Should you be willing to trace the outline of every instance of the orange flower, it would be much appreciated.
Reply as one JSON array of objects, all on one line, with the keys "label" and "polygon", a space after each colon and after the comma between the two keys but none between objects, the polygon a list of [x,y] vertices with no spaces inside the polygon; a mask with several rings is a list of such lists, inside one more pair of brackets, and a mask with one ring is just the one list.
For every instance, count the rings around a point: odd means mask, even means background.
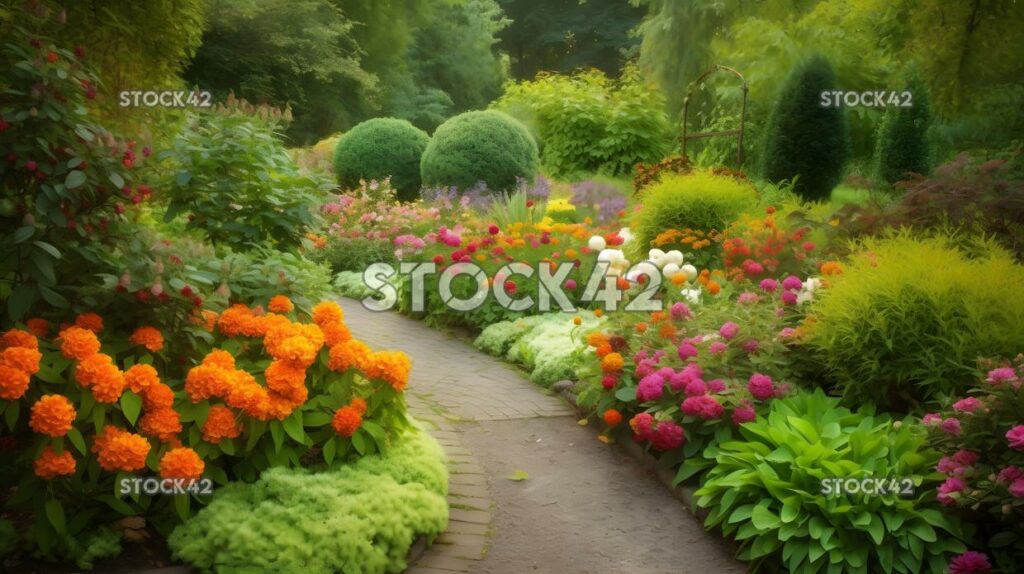
[{"label": "orange flower", "polygon": [[676,336],[677,332],[676,328],[673,324],[669,323],[663,323],[659,328],[659,337],[666,339],[672,339]]},{"label": "orange flower", "polygon": [[637,333],[642,333],[646,332],[648,328],[648,324],[645,322],[639,322],[635,324],[634,328]]},{"label": "orange flower", "polygon": [[618,410],[614,409],[607,409],[603,414],[603,419],[606,424],[610,427],[615,427],[621,423],[623,418],[621,414]]},{"label": "orange flower", "polygon": [[264,421],[269,407],[269,395],[267,390],[250,377],[240,376],[247,373],[240,371],[240,375],[231,389],[225,400],[229,406],[241,410],[246,414]]},{"label": "orange flower", "polygon": [[286,313],[290,312],[294,309],[294,305],[288,297],[284,295],[275,295],[270,300],[268,304],[268,310],[275,313]]},{"label": "orange flower", "polygon": [[344,320],[344,313],[340,306],[335,301],[324,301],[314,306],[312,313],[313,322],[322,327],[327,324],[340,323]]},{"label": "orange flower", "polygon": [[356,410],[360,415],[364,415],[366,413],[368,406],[366,402],[363,398],[359,397],[355,397],[350,401],[350,406]]},{"label": "orange flower", "polygon": [[577,251],[574,249],[570,248],[565,250],[564,254],[566,258],[571,259],[575,259],[578,255]]},{"label": "orange flower", "polygon": [[168,408],[172,407],[174,400],[174,393],[170,386],[160,382],[156,382],[141,389],[141,396],[143,400],[143,408],[147,411],[151,411]]},{"label": "orange flower", "polygon": [[674,285],[677,286],[681,285],[687,281],[687,278],[685,274],[678,272],[671,276],[671,280]]},{"label": "orange flower", "polygon": [[206,330],[212,332],[216,326],[217,322],[219,318],[219,314],[214,311],[210,310],[204,310],[201,312],[202,324]]},{"label": "orange flower", "polygon": [[235,360],[233,355],[226,351],[221,349],[214,349],[208,353],[201,363],[204,365],[214,365],[229,370],[234,370],[236,366]]},{"label": "orange flower", "polygon": [[822,275],[826,276],[841,275],[843,272],[843,267],[840,262],[834,261],[829,261],[821,264],[820,269]]},{"label": "orange flower", "polygon": [[143,346],[151,352],[158,352],[162,350],[164,345],[164,338],[159,330],[150,326],[143,326],[136,329],[129,338],[129,341],[134,344]]},{"label": "orange flower", "polygon": [[50,394],[42,396],[32,407],[29,422],[30,428],[35,432],[53,437],[61,437],[67,434],[71,429],[77,413],[70,401],[63,395]]},{"label": "orange flower", "polygon": [[0,362],[23,371],[30,375],[36,374],[39,369],[39,365],[42,355],[38,350],[24,347],[9,347],[0,354]]},{"label": "orange flower", "polygon": [[597,347],[595,353],[597,356],[602,358],[613,352],[613,349],[610,344],[604,343]]},{"label": "orange flower", "polygon": [[324,335],[326,345],[332,347],[343,341],[350,340],[352,336],[348,328],[344,323],[339,322],[320,325],[321,330]]},{"label": "orange flower", "polygon": [[92,331],[93,333],[98,334],[104,329],[103,319],[98,314],[92,313],[84,313],[77,316],[75,320],[75,326]]},{"label": "orange flower", "polygon": [[316,359],[319,348],[314,346],[309,340],[301,336],[294,336],[284,339],[275,349],[276,352],[271,354],[277,360],[288,364],[296,368],[304,369],[312,365]]},{"label": "orange flower", "polygon": [[96,400],[101,403],[111,404],[117,401],[123,392],[126,384],[123,374],[108,355],[98,353],[80,361],[76,368],[75,375],[76,381],[82,386],[91,389]]},{"label": "orange flower", "polygon": [[275,360],[267,368],[264,373],[268,388],[282,395],[291,396],[293,392],[300,388],[305,388],[305,377],[306,373],[304,369],[296,367],[286,362]]},{"label": "orange flower", "polygon": [[38,349],[38,342],[35,336],[26,331],[18,329],[12,329],[2,334],[0,338],[0,350],[8,348],[21,348]]},{"label": "orange flower", "polygon": [[35,336],[39,338],[46,338],[49,332],[50,327],[49,322],[44,319],[38,318],[31,318],[26,323],[28,330]]},{"label": "orange flower", "polygon": [[22,397],[27,390],[30,383],[30,375],[22,370],[6,364],[0,361],[0,398],[7,400],[16,400]]},{"label": "orange flower", "polygon": [[573,319],[573,324],[577,326],[578,326],[582,324],[582,317],[576,315]]},{"label": "orange flower", "polygon": [[214,397],[222,397],[227,395],[232,387],[235,371],[226,369],[216,364],[204,364],[191,368],[187,373],[184,388],[191,401],[195,403]]},{"label": "orange flower", "polygon": [[97,455],[97,461],[102,468],[107,471],[113,471],[134,472],[145,467],[147,457],[151,448],[150,443],[142,436],[128,432],[112,425],[107,425],[102,429],[101,433],[95,437],[91,451]]},{"label": "orange flower", "polygon": [[624,364],[623,358],[620,353],[612,352],[604,356],[601,361],[601,367],[603,372],[608,373],[618,372],[623,368]]},{"label": "orange flower", "polygon": [[69,476],[74,474],[76,470],[76,462],[71,453],[66,449],[58,456],[49,444],[47,445],[42,452],[39,457],[35,459],[33,465],[36,476],[45,480],[51,480],[59,476]]},{"label": "orange flower", "polygon": [[61,341],[61,351],[64,356],[69,359],[82,360],[99,352],[100,348],[100,343],[96,335],[92,331],[78,327],[72,326],[60,332],[59,337]]},{"label": "orange flower", "polygon": [[160,384],[159,376],[155,368],[147,364],[136,364],[124,372],[124,377],[127,387],[134,393],[141,394],[143,389],[151,385]]},{"label": "orange flower", "polygon": [[363,364],[367,361],[370,351],[369,347],[359,340],[354,339],[350,339],[333,346],[330,348],[328,367],[332,370],[338,372],[343,372],[351,368],[362,368]]},{"label": "orange flower", "polygon": [[409,374],[411,367],[411,362],[407,355],[399,351],[382,351],[371,354],[362,369],[363,373],[369,378],[381,379],[389,383],[395,390],[400,392],[407,386]]},{"label": "orange flower", "polygon": [[169,479],[199,480],[205,469],[205,464],[193,449],[186,447],[178,447],[170,450],[164,454],[159,464],[161,478]]},{"label": "orange flower", "polygon": [[592,332],[587,335],[586,340],[588,345],[595,348],[608,343],[608,338],[606,334],[602,332]]},{"label": "orange flower", "polygon": [[264,413],[260,418],[264,420],[274,419],[279,420],[283,420],[292,414],[295,409],[305,401],[305,386],[300,389],[300,400],[294,400],[290,397],[273,392],[268,392],[268,397],[267,406]]},{"label": "orange flower", "polygon": [[286,322],[274,325],[268,329],[263,341],[266,352],[276,359],[287,361],[296,366],[307,367],[312,364],[324,342],[324,334],[316,324],[303,324]]},{"label": "orange flower", "polygon": [[224,406],[218,405],[210,408],[206,421],[202,428],[202,434],[203,440],[213,444],[218,444],[223,439],[234,439],[241,435],[242,430],[236,421],[235,414],[228,408]]},{"label": "orange flower", "polygon": [[594,316],[598,318],[602,317],[603,315],[603,310],[599,308],[593,311]]},{"label": "orange flower", "polygon": [[709,294],[716,295],[722,290],[720,285],[717,281],[711,280],[706,284]]},{"label": "orange flower", "polygon": [[144,414],[139,421],[138,426],[140,432],[144,435],[155,438],[163,442],[168,442],[174,440],[178,434],[182,432],[182,426],[179,414],[172,408],[162,408],[149,411]]},{"label": "orange flower", "polygon": [[338,409],[335,413],[332,420],[332,426],[338,435],[345,437],[352,437],[362,424],[362,416],[354,406],[345,406]]},{"label": "orange flower", "polygon": [[256,316],[253,310],[243,305],[237,304],[225,310],[220,316],[217,325],[220,331],[231,338],[240,335],[248,337],[259,337],[264,335],[266,329],[263,318]]}]

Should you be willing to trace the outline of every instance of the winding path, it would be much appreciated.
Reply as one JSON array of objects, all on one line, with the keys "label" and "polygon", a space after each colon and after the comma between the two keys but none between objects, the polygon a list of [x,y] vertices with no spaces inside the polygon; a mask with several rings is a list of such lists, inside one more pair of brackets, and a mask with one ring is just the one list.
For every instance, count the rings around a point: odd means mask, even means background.
[{"label": "winding path", "polygon": [[701,525],[652,475],[630,457],[597,441],[595,431],[578,425],[572,410],[565,402],[526,380],[515,368],[477,350],[461,340],[398,314],[369,312],[353,299],[340,301],[351,330],[373,347],[401,349],[411,357],[413,366],[407,394],[411,414],[427,424],[446,451],[450,470],[450,520],[448,529],[406,572],[413,574],[556,572],[562,574],[743,573],[744,569],[723,541],[704,531]]}]

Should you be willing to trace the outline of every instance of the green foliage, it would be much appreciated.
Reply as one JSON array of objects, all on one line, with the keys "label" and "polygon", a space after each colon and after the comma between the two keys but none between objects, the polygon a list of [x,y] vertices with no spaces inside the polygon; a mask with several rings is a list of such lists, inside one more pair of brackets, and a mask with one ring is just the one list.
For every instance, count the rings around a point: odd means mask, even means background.
[{"label": "green foliage", "polygon": [[489,214],[491,219],[501,228],[507,228],[513,224],[519,223],[524,224],[536,224],[545,218],[546,202],[542,201],[535,201],[528,199],[527,190],[519,189],[511,193],[500,193],[491,204]]},{"label": "green foliage", "polygon": [[332,285],[337,289],[339,295],[352,298],[361,299],[374,293],[364,282],[362,272],[348,271],[343,271],[336,274]]},{"label": "green foliage", "polygon": [[891,184],[903,179],[908,172],[927,176],[930,170],[929,149],[927,133],[931,120],[930,104],[926,85],[918,77],[912,77],[904,89],[912,94],[913,106],[908,108],[896,107],[888,107],[880,123],[876,146],[876,160],[879,179]]},{"label": "green foliage", "polygon": [[77,289],[90,279],[89,271],[96,266],[108,244],[120,237],[126,201],[140,202],[149,197],[149,187],[140,179],[137,166],[146,160],[126,142],[116,139],[108,130],[90,120],[85,102],[99,80],[74,53],[15,26],[0,49],[0,63],[7,72],[0,81],[0,176],[0,300],[5,302],[5,315],[16,322],[43,306],[67,309],[77,297]]},{"label": "green foliage", "polygon": [[332,132],[348,128],[377,109],[377,79],[361,67],[362,53],[354,37],[354,22],[328,0],[300,0],[284,3],[268,0],[250,0],[243,2],[216,0],[210,6],[210,21],[201,45],[186,74],[189,82],[211,92],[218,101],[232,92],[246,99],[281,106],[290,105],[295,118],[286,131],[298,143],[310,143]]},{"label": "green foliage", "polygon": [[566,178],[596,172],[612,175],[630,174],[637,163],[658,161],[668,150],[671,142],[669,122],[664,111],[664,99],[661,92],[644,83],[636,66],[625,68],[621,78],[613,81],[597,70],[583,71],[571,76],[551,75],[509,86],[504,96],[495,104],[498,108],[521,114],[534,126],[543,144],[542,162],[546,170],[556,177]]},{"label": "green foliage", "polygon": [[746,209],[757,204],[757,193],[750,184],[727,176],[718,176],[706,171],[696,171],[688,175],[665,175],[656,183],[646,189],[641,197],[643,208],[636,216],[631,228],[636,237],[638,249],[644,250],[653,246],[653,241],[659,233],[672,229],[692,229],[704,231],[723,230]]},{"label": "green foliage", "polygon": [[951,245],[948,238],[919,239],[905,233],[889,237],[867,238],[856,245],[857,250],[846,269],[811,307],[815,320],[808,323],[807,343],[820,354],[830,378],[851,405],[868,401],[890,409],[908,409],[964,390],[964,385],[975,377],[975,361],[981,356],[1010,356],[1024,347],[1024,301],[1010,294],[1024,292],[1024,268],[1014,263],[1012,255],[992,244],[981,245],[973,259]]},{"label": "green foliage", "polygon": [[591,314],[584,314],[585,322],[575,327],[571,315],[556,312],[495,323],[486,327],[474,341],[474,346],[488,353],[522,365],[529,370],[531,381],[546,387],[558,381],[575,378],[578,355],[587,347],[581,334],[598,326],[604,320],[596,318]]},{"label": "green foliage", "polygon": [[242,250],[267,241],[283,247],[296,246],[314,221],[315,210],[323,200],[327,184],[313,176],[301,173],[273,131],[274,125],[252,117],[228,112],[213,112],[195,116],[188,127],[175,137],[173,148],[159,155],[171,163],[163,186],[169,203],[165,216],[167,222],[184,212],[188,214],[188,228],[202,230],[211,241]]},{"label": "green foliage", "polygon": [[211,571],[342,572],[382,573],[403,571],[409,548],[418,536],[436,536],[445,530],[448,516],[447,475],[440,446],[422,430],[404,436],[384,455],[364,457],[355,463],[315,472],[278,468],[267,471],[252,485],[234,483],[218,491],[210,505],[173,532],[168,541],[175,556],[204,571]]},{"label": "green foliage", "polygon": [[[769,414],[739,428],[743,439],[719,444],[720,450],[703,486],[696,492],[698,505],[711,510],[705,522],[708,527],[717,526],[740,541],[739,558],[755,561],[755,566],[767,560],[780,560],[788,572],[866,572],[946,573],[948,555],[965,550],[959,522],[930,506],[935,478],[931,470],[938,457],[934,450],[928,449],[921,428],[897,424],[884,416],[874,416],[868,411],[850,412],[819,391],[773,401]],[[906,500],[895,495],[876,495],[824,492],[823,478],[885,479],[887,487],[905,478],[913,481],[914,496]]]},{"label": "green foliage", "polygon": [[325,246],[309,253],[310,259],[327,264],[334,273],[349,271],[361,273],[370,264],[380,262],[391,263],[395,262],[394,247],[389,240],[374,239],[363,237],[336,237],[332,236]]},{"label": "green foliage", "polygon": [[390,118],[375,118],[361,123],[339,138],[333,157],[334,172],[343,189],[355,189],[361,180],[382,180],[388,176],[399,199],[408,201],[418,197],[420,185],[420,159],[430,140],[428,135],[405,120]]},{"label": "green foliage", "polygon": [[291,252],[279,251],[263,245],[243,252],[231,253],[204,261],[209,273],[218,272],[232,302],[239,302],[249,305],[261,304],[275,295],[282,294],[288,296],[298,308],[307,311],[320,301],[331,298],[330,282],[331,274],[328,266]]},{"label": "green foliage", "polygon": [[816,56],[792,71],[781,91],[766,134],[762,173],[768,181],[794,180],[794,190],[804,198],[812,200],[827,199],[841,177],[842,168],[848,152],[845,120],[841,107],[825,107],[821,105],[821,93],[837,89],[835,76],[827,60]]},{"label": "green foliage", "polygon": [[490,110],[463,113],[448,120],[437,129],[424,152],[421,162],[421,174],[424,185],[433,186],[454,186],[461,190],[465,190],[482,181],[493,191],[508,191],[515,187],[519,179],[533,181],[539,163],[537,146],[527,130],[520,122],[501,112]]}]

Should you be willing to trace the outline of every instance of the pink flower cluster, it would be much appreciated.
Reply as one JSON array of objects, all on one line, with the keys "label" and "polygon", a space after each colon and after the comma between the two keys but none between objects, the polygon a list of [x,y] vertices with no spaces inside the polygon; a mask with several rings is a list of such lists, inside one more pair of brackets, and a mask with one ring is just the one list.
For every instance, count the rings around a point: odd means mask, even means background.
[{"label": "pink flower cluster", "polygon": [[677,448],[686,442],[685,430],[678,424],[670,420],[655,422],[653,416],[648,413],[639,413],[632,418],[629,424],[634,434],[634,439],[638,442],[649,440],[656,450],[666,451]]}]

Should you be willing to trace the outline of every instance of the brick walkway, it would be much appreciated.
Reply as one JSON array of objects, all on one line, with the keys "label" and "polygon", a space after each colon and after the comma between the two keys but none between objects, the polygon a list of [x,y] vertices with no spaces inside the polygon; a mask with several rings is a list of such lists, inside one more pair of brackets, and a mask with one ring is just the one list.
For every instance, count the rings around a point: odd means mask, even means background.
[{"label": "brick walkway", "polygon": [[[409,354],[413,366],[407,396],[410,413],[424,423],[445,449],[450,471],[450,519],[448,529],[406,572],[410,574],[452,574],[456,572],[514,573],[529,569],[545,572],[650,572],[681,560],[691,560],[691,567],[672,568],[679,572],[741,572],[725,548],[706,550],[713,540],[671,495],[630,459],[615,458],[611,450],[596,442],[593,431],[577,426],[573,410],[561,398],[545,393],[509,365],[479,351],[455,337],[398,314],[368,312],[355,300],[341,299],[347,323],[354,334],[375,349],[397,349]],[[556,555],[568,546],[608,537],[608,526],[593,518],[594,497],[605,497],[595,505],[610,516],[633,514],[630,527],[653,546],[642,553],[634,542],[621,548],[609,544],[604,550],[611,555],[636,554],[622,558],[617,566],[603,561],[599,570]],[[699,542],[699,556],[681,554],[670,562],[648,563],[650,552],[663,554],[672,546],[688,548],[675,542],[683,535]],[[509,493],[505,473],[512,469],[528,468],[532,474],[524,489]],[[467,431],[479,445],[480,432],[498,442],[475,454],[466,446]],[[552,528],[565,521],[572,530],[548,532],[535,528],[540,521]],[[588,477],[577,476],[582,464],[598,471]],[[532,501],[530,488],[543,491],[544,500]],[[543,450],[574,446],[572,440],[578,441],[571,453]],[[506,449],[521,454],[505,456]],[[532,449],[522,454],[523,444]],[[643,496],[643,503],[630,497]],[[533,560],[531,568],[522,561]]]}]

